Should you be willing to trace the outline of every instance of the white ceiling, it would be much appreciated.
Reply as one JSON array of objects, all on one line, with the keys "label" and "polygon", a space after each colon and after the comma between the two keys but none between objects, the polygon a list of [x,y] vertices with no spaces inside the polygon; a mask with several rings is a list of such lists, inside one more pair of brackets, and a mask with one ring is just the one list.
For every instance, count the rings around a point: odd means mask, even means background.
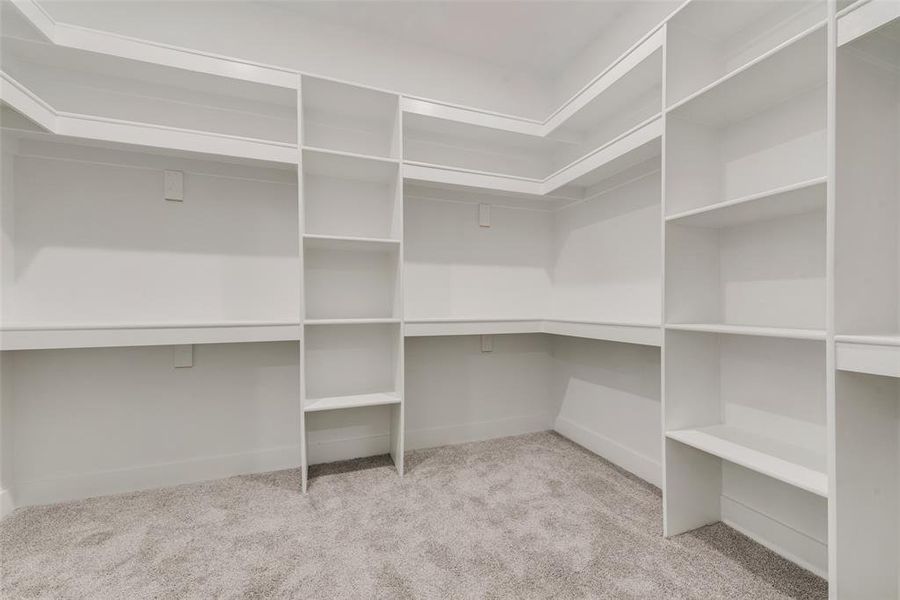
[{"label": "white ceiling", "polygon": [[308,18],[382,35],[518,70],[527,70],[539,75],[551,75],[572,60],[625,11],[648,7],[651,2],[673,4],[671,0],[495,0],[258,0],[302,15]]}]

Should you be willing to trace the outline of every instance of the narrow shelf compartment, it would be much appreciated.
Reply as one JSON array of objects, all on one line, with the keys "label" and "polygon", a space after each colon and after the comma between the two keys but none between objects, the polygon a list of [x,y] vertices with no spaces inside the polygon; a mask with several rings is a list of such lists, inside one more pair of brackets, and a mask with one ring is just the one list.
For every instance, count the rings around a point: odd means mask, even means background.
[{"label": "narrow shelf compartment", "polygon": [[688,331],[737,335],[805,340],[817,340],[824,341],[826,337],[825,329],[806,329],[750,326],[708,323],[669,323],[664,328],[676,331]]},{"label": "narrow shelf compartment", "polygon": [[[826,217],[822,201],[820,210],[776,217],[761,221],[746,221],[746,215],[758,216],[759,212],[751,209],[735,208],[707,212],[666,222],[666,322],[672,324],[714,324],[718,327],[729,326],[768,328],[772,331],[785,330],[823,330],[825,323]],[[805,208],[816,206],[819,200],[804,193],[794,198]],[[695,219],[721,226],[717,228],[697,226]],[[821,188],[810,188],[811,195],[821,197]],[[793,331],[790,335],[801,336],[801,331]]]},{"label": "narrow shelf compartment", "polygon": [[[42,124],[52,133],[91,140],[294,164],[297,158],[297,115],[295,90],[269,85],[178,69],[50,44],[4,37],[2,69],[4,74],[3,90],[4,102]],[[45,113],[46,119],[36,118],[37,108]]]},{"label": "narrow shelf compartment", "polygon": [[0,351],[49,349],[204,344],[286,341],[300,341],[300,323],[266,322],[228,322],[222,323],[202,323],[104,324],[50,325],[6,326],[0,329]]},{"label": "narrow shelf compartment", "polygon": [[401,401],[399,394],[392,392],[376,393],[362,394],[316,398],[307,398],[304,408],[304,412],[311,412],[384,405],[399,404]]},{"label": "narrow shelf compartment", "polygon": [[307,76],[303,76],[301,81],[303,145],[344,152],[390,158],[399,158],[399,98],[395,95],[367,88]]},{"label": "narrow shelf compartment", "polygon": [[816,453],[775,440],[724,425],[713,426],[667,432],[666,437],[741,466],[766,475],[822,497],[828,497],[828,488],[825,455]]},{"label": "narrow shelf compartment", "polygon": [[329,403],[338,401],[332,399],[350,396],[371,396],[384,397],[386,391],[402,389],[402,371],[400,371],[402,342],[399,325],[390,323],[362,323],[358,324],[336,324],[325,326],[306,327],[304,331],[305,387],[305,407],[319,399],[329,399]]},{"label": "narrow shelf compartment", "polygon": [[302,154],[304,216],[306,233],[322,236],[399,239],[401,222],[399,165],[397,161],[304,148]]},{"label": "narrow shelf compartment", "polygon": [[667,211],[671,215],[802,185],[807,182],[823,178],[826,172],[826,109],[825,86],[826,58],[826,33],[823,25],[800,36],[774,54],[671,108],[668,112],[666,146],[668,156],[666,189]]},{"label": "narrow shelf compartment", "polygon": [[666,407],[664,414],[665,448],[664,457],[667,476],[676,478],[666,491],[666,535],[672,535],[735,516],[735,503],[751,507],[767,498],[779,498],[779,522],[820,542],[809,546],[799,546],[802,561],[819,566],[825,558],[829,487],[827,461],[826,344],[820,340],[767,337],[728,330],[711,332],[672,329],[666,326],[663,382]]},{"label": "narrow shelf compartment", "polygon": [[836,347],[836,365],[839,370],[891,377],[900,378],[900,334],[892,335],[835,335]]},{"label": "narrow shelf compartment", "polygon": [[826,194],[826,178],[822,177],[801,183],[687,211],[666,217],[667,221],[686,226],[716,228],[730,227],[787,216],[825,210]]},{"label": "narrow shelf compartment", "polygon": [[714,0],[695,0],[683,8],[669,21],[667,29],[667,105],[671,106],[698,91],[721,80],[774,53],[810,28],[822,23],[827,17],[826,3],[815,0],[780,2],[750,0],[734,3],[724,3]]},{"label": "narrow shelf compartment", "polygon": [[399,283],[400,255],[398,243],[386,243],[382,240],[360,239],[337,239],[330,237],[304,237],[304,272],[307,320],[338,319],[390,319],[398,317],[400,297]]}]

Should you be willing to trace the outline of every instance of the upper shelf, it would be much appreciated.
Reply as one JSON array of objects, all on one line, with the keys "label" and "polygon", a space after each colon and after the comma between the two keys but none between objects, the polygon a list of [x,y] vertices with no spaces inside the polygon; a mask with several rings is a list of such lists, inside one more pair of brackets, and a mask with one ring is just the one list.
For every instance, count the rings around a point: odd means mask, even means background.
[{"label": "upper shelf", "polygon": [[667,30],[667,105],[672,106],[701,89],[765,57],[796,36],[824,22],[827,17],[827,3],[820,0],[793,0],[785,2],[766,0],[743,0],[739,2],[723,2],[719,0],[694,0],[688,3],[670,19]]},{"label": "upper shelf", "polygon": [[12,109],[36,125],[30,128],[22,121],[4,125],[88,140],[279,163],[297,163],[296,91],[278,87],[187,71],[39,42],[5,37],[2,41],[2,80],[0,84],[0,99],[7,110]]},{"label": "upper shelf", "polygon": [[[837,24],[837,41],[839,46],[845,45],[871,33],[878,34],[863,44],[869,52],[895,65],[900,65],[900,57],[896,52],[897,45],[900,40],[900,4],[894,0],[870,0],[866,2],[860,2],[845,14],[840,15]],[[878,44],[878,37],[885,41]]]},{"label": "upper shelf", "polygon": [[736,122],[800,94],[824,85],[826,73],[826,30],[823,24],[793,38],[758,60],[750,63],[678,102],[668,109],[671,115],[691,122],[714,127]]},{"label": "upper shelf", "polygon": [[399,159],[399,97],[393,94],[324,79],[304,76],[301,81],[303,145],[356,154]]}]

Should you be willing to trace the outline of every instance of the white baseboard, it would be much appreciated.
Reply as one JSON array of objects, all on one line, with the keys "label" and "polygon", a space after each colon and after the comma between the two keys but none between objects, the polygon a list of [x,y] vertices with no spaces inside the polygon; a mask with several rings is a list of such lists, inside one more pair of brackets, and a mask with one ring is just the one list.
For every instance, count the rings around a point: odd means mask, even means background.
[{"label": "white baseboard", "polygon": [[107,471],[76,474],[29,481],[16,482],[16,502],[18,506],[25,506],[63,502],[96,496],[107,495],[228,477],[236,475],[277,470],[299,466],[299,446],[286,446],[243,453],[231,454]]},{"label": "white baseboard", "polygon": [[460,425],[406,430],[406,449],[410,450],[471,442],[549,430],[552,426],[553,416],[548,414],[537,414],[485,421],[475,422]]},{"label": "white baseboard", "polygon": [[563,417],[557,417],[554,428],[556,432],[591,451],[627,471],[661,488],[662,476],[661,462],[656,461],[605,436],[585,428],[571,420]]},{"label": "white baseboard", "polygon": [[15,508],[11,492],[7,489],[2,489],[0,492],[0,519],[4,518],[8,514]]},{"label": "white baseboard", "polygon": [[311,465],[341,461],[364,457],[381,455],[389,453],[390,445],[390,433],[377,435],[318,441],[308,441],[308,460]]},{"label": "white baseboard", "polygon": [[721,516],[722,522],[785,558],[822,577],[827,579],[828,563],[827,543],[811,537],[767,515],[749,507],[723,494],[721,498]]}]

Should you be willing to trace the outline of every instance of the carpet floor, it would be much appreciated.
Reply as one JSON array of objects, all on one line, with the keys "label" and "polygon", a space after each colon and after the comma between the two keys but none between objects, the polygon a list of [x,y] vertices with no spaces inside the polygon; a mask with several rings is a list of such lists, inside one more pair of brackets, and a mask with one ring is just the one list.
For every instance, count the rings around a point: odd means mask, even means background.
[{"label": "carpet floor", "polygon": [[553,433],[547,432],[407,453],[407,476],[401,480],[385,457],[314,467],[308,495],[299,494],[299,470],[280,471],[14,511],[0,525],[0,594],[4,599],[35,598],[141,599],[146,598],[345,598],[678,599],[826,599],[826,581],[784,560],[721,523],[667,540],[661,536],[661,496],[657,489]]}]

